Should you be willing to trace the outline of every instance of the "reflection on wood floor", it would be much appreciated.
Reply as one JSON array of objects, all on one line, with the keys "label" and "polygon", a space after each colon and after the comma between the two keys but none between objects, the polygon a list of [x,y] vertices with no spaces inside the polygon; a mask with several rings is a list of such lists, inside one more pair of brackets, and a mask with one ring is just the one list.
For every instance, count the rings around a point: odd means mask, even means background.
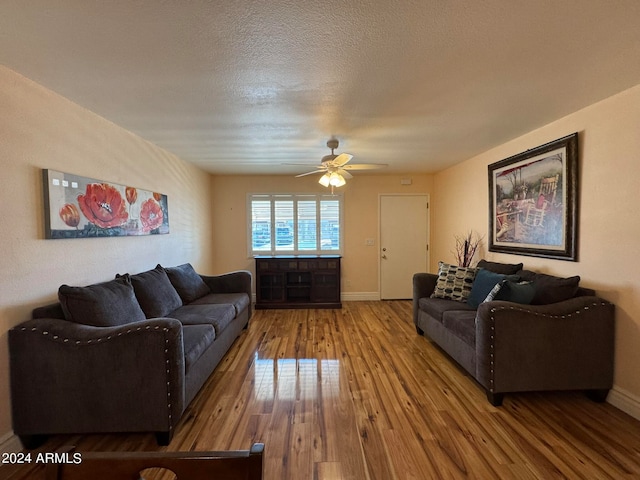
[{"label": "reflection on wood floor", "polygon": [[[608,404],[592,403],[579,392],[506,395],[503,407],[492,407],[476,383],[424,337],[415,334],[409,301],[345,302],[342,310],[260,310],[255,313],[249,329],[240,337],[188,409],[169,447],[158,448],[152,434],[54,436],[39,451],[52,451],[64,444],[76,444],[79,451],[187,450],[248,449],[253,442],[265,443],[265,478],[274,480],[455,479],[640,478],[640,423]],[[33,465],[16,470],[0,468],[0,478],[15,480],[44,478],[40,469]]]}]

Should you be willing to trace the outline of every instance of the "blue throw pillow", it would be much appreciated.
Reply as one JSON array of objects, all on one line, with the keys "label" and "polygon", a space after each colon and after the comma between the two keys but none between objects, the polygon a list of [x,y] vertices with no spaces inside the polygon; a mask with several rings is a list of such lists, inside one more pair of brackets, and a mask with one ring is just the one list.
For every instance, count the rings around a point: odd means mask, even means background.
[{"label": "blue throw pillow", "polygon": [[485,301],[499,300],[522,304],[531,304],[532,301],[536,292],[535,288],[532,282],[515,282],[507,280],[503,280],[495,286],[487,296]]},{"label": "blue throw pillow", "polygon": [[467,300],[468,305],[477,308],[482,303],[497,284],[504,280],[516,281],[520,278],[515,275],[507,275],[495,273],[483,268],[481,268],[476,275],[470,294]]}]

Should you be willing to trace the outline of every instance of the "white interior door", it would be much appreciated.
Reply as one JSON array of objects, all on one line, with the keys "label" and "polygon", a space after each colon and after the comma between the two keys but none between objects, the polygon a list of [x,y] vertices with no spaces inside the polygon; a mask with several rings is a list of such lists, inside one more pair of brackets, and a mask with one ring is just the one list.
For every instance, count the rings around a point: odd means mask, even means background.
[{"label": "white interior door", "polygon": [[428,259],[428,195],[401,195],[380,195],[380,293],[381,299],[412,299],[412,278],[414,273],[427,271]]}]

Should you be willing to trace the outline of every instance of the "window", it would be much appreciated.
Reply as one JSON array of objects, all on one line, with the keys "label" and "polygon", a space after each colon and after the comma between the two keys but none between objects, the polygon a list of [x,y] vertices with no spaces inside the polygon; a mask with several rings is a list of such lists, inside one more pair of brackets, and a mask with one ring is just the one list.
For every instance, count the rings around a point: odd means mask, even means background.
[{"label": "window", "polygon": [[249,194],[248,199],[248,217],[250,221],[248,239],[250,255],[297,254],[341,253],[342,247],[342,195],[316,194]]}]

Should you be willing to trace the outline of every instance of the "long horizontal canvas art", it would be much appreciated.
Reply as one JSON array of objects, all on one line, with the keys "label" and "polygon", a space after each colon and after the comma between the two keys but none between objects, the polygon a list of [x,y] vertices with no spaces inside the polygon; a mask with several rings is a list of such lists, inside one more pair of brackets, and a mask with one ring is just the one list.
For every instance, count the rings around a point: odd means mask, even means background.
[{"label": "long horizontal canvas art", "polygon": [[129,186],[125,186],[52,170],[44,169],[43,174],[45,212],[45,238],[52,239],[165,234],[169,233],[168,199],[166,195]]}]

